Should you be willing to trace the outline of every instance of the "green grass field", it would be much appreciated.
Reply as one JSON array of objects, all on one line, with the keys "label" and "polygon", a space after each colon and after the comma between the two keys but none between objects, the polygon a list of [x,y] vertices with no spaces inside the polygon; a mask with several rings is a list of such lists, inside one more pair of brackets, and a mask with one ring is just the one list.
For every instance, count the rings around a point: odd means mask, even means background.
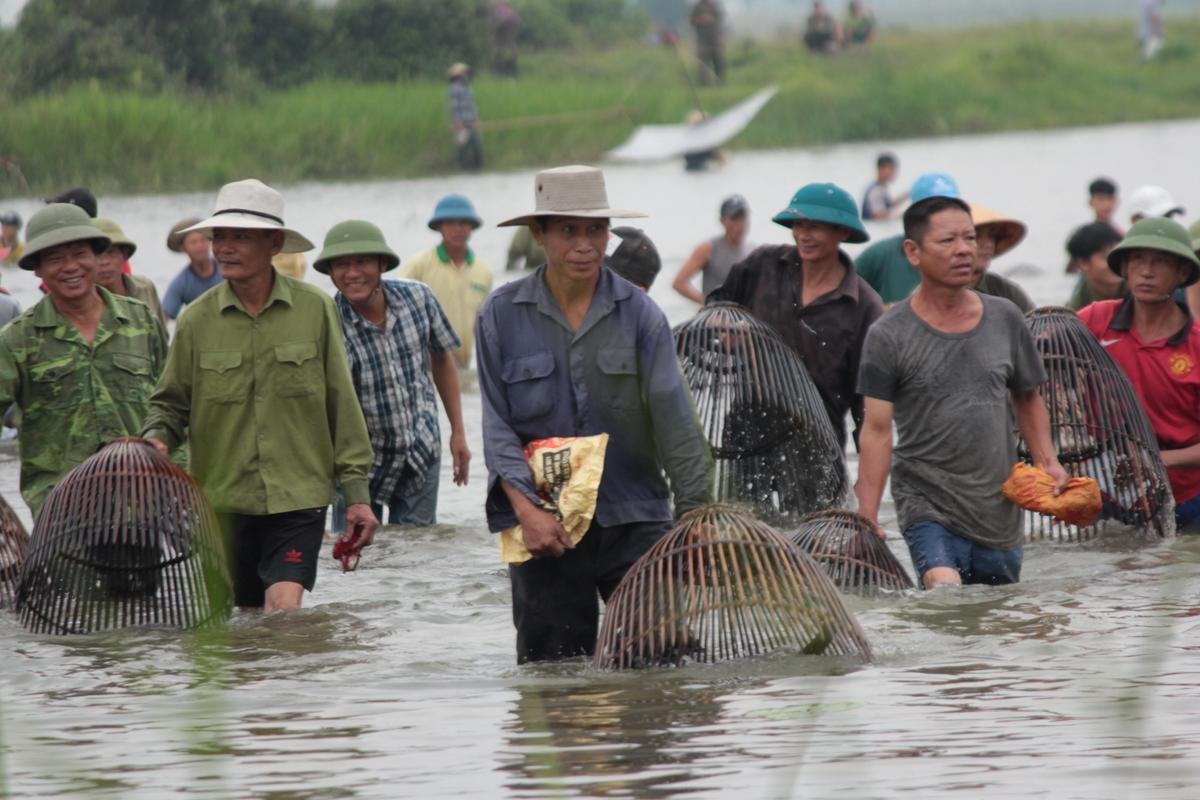
[{"label": "green grass field", "polygon": [[[1195,116],[1200,83],[1200,17],[1172,19],[1171,42],[1153,64],[1138,63],[1132,27],[1117,23],[1032,23],[1008,27],[910,32],[887,32],[868,50],[818,59],[793,42],[730,44],[728,85],[699,90],[706,109],[717,112],[767,83],[779,83],[781,91],[731,148],[769,148],[1005,130],[1034,129]],[[320,81],[293,89],[220,98],[176,94],[142,95],[87,85],[56,96],[36,97],[9,105],[0,116],[0,157],[16,160],[35,193],[83,182],[103,193],[205,189],[248,174],[281,183],[308,180],[403,177],[444,173],[454,168],[442,82],[360,85]],[[609,51],[545,52],[524,55],[519,83],[482,76],[474,87],[485,123],[484,146],[490,170],[596,160],[642,123],[679,121],[695,103],[678,56],[671,49],[631,45]],[[13,174],[0,172],[0,195],[22,193]],[[690,59],[687,44],[678,52]]]}]

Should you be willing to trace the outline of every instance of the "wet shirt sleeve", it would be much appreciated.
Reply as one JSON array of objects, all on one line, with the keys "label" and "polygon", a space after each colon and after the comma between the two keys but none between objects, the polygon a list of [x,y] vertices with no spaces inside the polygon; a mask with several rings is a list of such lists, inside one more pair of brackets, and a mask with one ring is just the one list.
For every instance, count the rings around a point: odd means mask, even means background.
[{"label": "wet shirt sleeve", "polygon": [[1011,340],[1013,344],[1013,351],[1012,355],[1013,371],[1008,383],[1008,388],[1013,391],[1027,391],[1038,388],[1047,378],[1042,359],[1033,340],[1032,335],[1019,312],[1015,308],[1008,316]]},{"label": "wet shirt sleeve", "polygon": [[890,338],[885,330],[876,325],[869,329],[862,350],[862,356],[858,373],[858,390],[861,395],[889,402],[895,402],[899,382],[896,374],[895,357],[895,349]]}]

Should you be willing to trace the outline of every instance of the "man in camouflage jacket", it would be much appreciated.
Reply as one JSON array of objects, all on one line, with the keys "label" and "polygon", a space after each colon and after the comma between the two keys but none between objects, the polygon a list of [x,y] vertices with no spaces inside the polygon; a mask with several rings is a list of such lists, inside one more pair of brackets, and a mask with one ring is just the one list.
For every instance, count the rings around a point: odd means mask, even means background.
[{"label": "man in camouflage jacket", "polygon": [[49,292],[41,301],[0,331],[0,409],[14,402],[20,407],[21,492],[35,517],[59,478],[113,438],[137,435],[166,355],[166,334],[158,318],[142,301],[113,295],[94,284],[96,254],[109,246],[109,239],[78,206],[51,203],[33,216],[28,223],[28,245],[18,264],[43,280]]}]

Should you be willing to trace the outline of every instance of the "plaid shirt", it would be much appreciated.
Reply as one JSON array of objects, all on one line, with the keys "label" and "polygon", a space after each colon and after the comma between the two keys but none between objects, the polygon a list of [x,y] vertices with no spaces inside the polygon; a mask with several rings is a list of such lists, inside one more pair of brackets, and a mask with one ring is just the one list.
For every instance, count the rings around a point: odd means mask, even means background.
[{"label": "plaid shirt", "polygon": [[474,125],[478,119],[478,113],[472,90],[463,81],[455,81],[450,85],[448,99],[452,120],[457,123],[461,123],[469,127]]},{"label": "plaid shirt", "polygon": [[335,299],[341,319],[350,371],[368,429],[374,454],[370,475],[371,501],[386,504],[420,490],[427,470],[441,449],[438,413],[428,354],[455,350],[461,344],[431,290],[417,281],[381,281],[386,303],[386,318],[383,330],[360,316],[340,292]]}]

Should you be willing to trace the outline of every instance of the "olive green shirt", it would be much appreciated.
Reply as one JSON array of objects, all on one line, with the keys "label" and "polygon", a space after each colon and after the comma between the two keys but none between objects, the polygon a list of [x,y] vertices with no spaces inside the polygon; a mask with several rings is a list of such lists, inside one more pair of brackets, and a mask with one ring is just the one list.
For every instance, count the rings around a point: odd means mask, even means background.
[{"label": "olive green shirt", "polygon": [[151,399],[143,433],[176,447],[188,431],[190,437],[191,471],[217,511],[256,515],[273,514],[330,504],[334,479],[340,483],[348,504],[369,503],[368,472],[373,458],[370,440],[347,365],[339,317],[331,298],[315,287],[276,273],[270,296],[257,318],[249,315],[227,282],[217,285],[189,306],[179,320],[161,379]]},{"label": "olive green shirt", "polygon": [[148,407],[149,398],[167,355],[166,331],[147,306],[136,300],[115,296],[98,287],[104,306],[93,342],[90,346],[47,296],[0,331],[0,410],[15,402],[20,409],[21,492],[35,517],[57,480],[112,439],[137,435]]},{"label": "olive green shirt", "polygon": [[155,285],[150,279],[140,275],[122,274],[121,278],[127,295],[145,303],[160,320],[165,327],[167,319],[162,307]]}]

